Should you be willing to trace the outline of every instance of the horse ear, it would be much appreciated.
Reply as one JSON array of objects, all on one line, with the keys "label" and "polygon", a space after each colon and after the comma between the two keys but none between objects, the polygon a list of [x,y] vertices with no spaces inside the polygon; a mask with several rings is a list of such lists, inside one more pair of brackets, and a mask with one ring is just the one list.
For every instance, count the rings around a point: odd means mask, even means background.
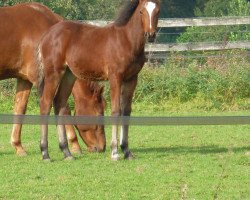
[{"label": "horse ear", "polygon": [[104,91],[104,85],[101,85],[99,91],[100,95],[103,95]]},{"label": "horse ear", "polygon": [[104,86],[103,85],[101,86],[97,89],[94,90],[94,94],[93,97],[99,102],[103,101],[102,100],[102,96],[104,91]]}]

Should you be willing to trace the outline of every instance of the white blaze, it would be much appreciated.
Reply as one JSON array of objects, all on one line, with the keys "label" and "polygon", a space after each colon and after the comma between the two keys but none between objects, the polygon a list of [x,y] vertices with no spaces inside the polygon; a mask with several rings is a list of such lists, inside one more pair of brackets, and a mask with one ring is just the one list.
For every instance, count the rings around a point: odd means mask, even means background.
[{"label": "white blaze", "polygon": [[152,2],[147,2],[145,6],[146,9],[149,15],[150,23],[150,28],[152,28],[152,21],[151,23],[152,19],[151,21],[152,15],[152,14],[155,8],[156,8],[156,4]]}]

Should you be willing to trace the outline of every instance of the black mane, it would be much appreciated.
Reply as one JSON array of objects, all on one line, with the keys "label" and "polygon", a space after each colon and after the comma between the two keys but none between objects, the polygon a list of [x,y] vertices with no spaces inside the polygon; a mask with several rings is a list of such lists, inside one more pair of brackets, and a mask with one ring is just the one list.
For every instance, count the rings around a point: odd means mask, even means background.
[{"label": "black mane", "polygon": [[130,19],[135,11],[139,3],[139,0],[127,0],[122,9],[121,9],[114,22],[114,24],[118,26],[122,26],[126,24],[127,24],[127,23]]}]

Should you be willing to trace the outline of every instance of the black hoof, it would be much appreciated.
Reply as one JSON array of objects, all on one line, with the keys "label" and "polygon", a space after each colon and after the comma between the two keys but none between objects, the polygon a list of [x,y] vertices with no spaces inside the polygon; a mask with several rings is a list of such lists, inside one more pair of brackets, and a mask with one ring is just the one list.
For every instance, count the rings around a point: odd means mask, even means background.
[{"label": "black hoof", "polygon": [[127,160],[133,160],[135,158],[133,154],[129,151],[124,154],[124,159]]}]

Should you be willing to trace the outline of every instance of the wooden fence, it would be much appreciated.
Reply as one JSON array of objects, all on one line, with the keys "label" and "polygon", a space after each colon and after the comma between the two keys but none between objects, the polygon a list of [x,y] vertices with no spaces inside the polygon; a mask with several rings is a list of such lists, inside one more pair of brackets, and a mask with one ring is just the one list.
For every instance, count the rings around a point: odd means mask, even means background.
[{"label": "wooden fence", "polygon": [[[157,43],[146,45],[146,52],[159,52],[159,53],[175,51],[201,51],[212,50],[235,49],[250,49],[250,41],[225,42],[210,42],[188,43],[175,43],[155,44]],[[164,19],[160,19],[159,22],[158,27],[161,28],[185,27],[194,26],[206,26],[239,25],[243,25],[250,24],[250,16],[246,16],[242,17],[223,17],[217,18],[219,17],[191,18],[180,18]],[[107,24],[111,21],[94,20],[96,21],[83,21],[92,24],[102,26]]]}]

